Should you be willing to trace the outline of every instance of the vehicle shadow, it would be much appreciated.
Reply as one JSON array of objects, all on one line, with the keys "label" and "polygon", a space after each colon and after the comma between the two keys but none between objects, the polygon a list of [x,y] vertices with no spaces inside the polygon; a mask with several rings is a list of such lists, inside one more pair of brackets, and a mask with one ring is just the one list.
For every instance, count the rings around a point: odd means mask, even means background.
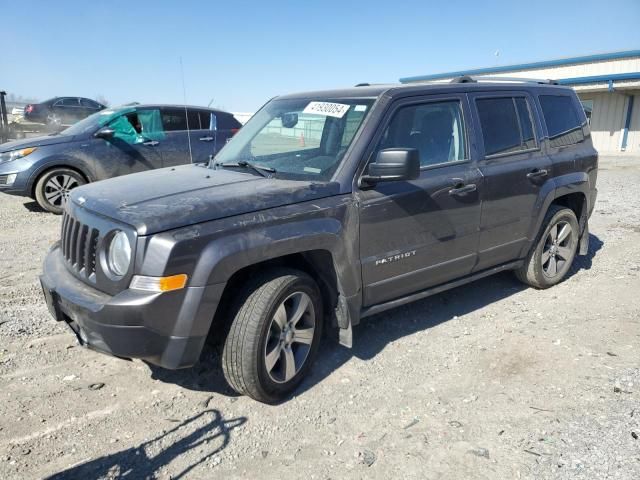
[{"label": "vehicle shadow", "polygon": [[[197,459],[170,477],[175,480],[185,477],[197,466],[224,449],[230,442],[232,430],[241,426],[247,421],[246,417],[225,420],[218,410],[210,409],[203,411],[179,424],[170,430],[142,444],[77,465],[48,477],[47,480],[67,480],[99,478],[120,479],[130,478],[143,479],[157,478],[160,470],[169,465],[176,459],[190,450],[198,451]],[[159,453],[151,454],[165,443],[170,443],[166,448],[161,448]],[[177,433],[175,441],[171,441],[171,437]]]},{"label": "vehicle shadow", "polygon": [[36,201],[28,201],[23,204],[25,209],[31,212],[36,213],[47,213],[44,209],[40,207]]},{"label": "vehicle shadow", "polygon": [[604,247],[604,242],[594,234],[589,234],[589,247],[587,255],[582,256],[577,255],[567,275],[567,279],[571,277],[582,270],[587,270],[591,269],[594,257]]},{"label": "vehicle shadow", "polygon": [[[342,348],[333,338],[323,341],[316,363],[311,373],[293,395],[300,395],[320,382],[352,357],[364,360],[370,360],[384,350],[386,346],[401,338],[435,327],[456,317],[464,315],[506,298],[528,288],[517,280],[511,272],[503,272],[373,316],[365,319],[353,331],[353,349]],[[199,363],[190,370],[170,371],[149,364],[153,377],[165,382],[175,383],[192,390],[215,392],[231,396],[238,396],[226,382],[222,374],[220,362],[221,345],[206,345]],[[596,236],[591,233],[589,250],[587,256],[578,256],[568,274],[568,278],[583,270],[591,269],[593,259],[605,244]],[[333,335],[336,329],[329,329],[328,335]]]}]

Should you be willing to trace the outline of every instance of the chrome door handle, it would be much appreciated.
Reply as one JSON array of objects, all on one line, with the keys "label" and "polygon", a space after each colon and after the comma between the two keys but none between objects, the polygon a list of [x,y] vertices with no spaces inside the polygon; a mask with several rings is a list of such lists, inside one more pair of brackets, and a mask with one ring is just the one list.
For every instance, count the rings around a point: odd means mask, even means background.
[{"label": "chrome door handle", "polygon": [[152,140],[150,141],[143,142],[143,145],[148,146],[156,146],[160,143],[158,141]]},{"label": "chrome door handle", "polygon": [[200,141],[204,141],[209,142],[214,140],[214,138],[210,136],[206,136],[204,137],[200,137],[199,139]]},{"label": "chrome door handle", "polygon": [[477,188],[476,184],[468,184],[466,185],[450,189],[448,193],[450,194],[448,195],[465,195],[469,193],[476,192]]},{"label": "chrome door handle", "polygon": [[526,174],[528,179],[533,179],[541,177],[544,177],[548,175],[548,171],[545,169],[537,169],[537,168]]}]

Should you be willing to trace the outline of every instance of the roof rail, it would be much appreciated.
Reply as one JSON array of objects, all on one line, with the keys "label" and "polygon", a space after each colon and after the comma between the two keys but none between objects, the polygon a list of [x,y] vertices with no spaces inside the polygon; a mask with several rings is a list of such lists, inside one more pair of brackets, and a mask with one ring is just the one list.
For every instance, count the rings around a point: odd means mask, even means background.
[{"label": "roof rail", "polygon": [[369,86],[372,84],[364,82],[366,83],[359,83],[354,86],[356,87],[360,87]]},{"label": "roof rail", "polygon": [[559,85],[558,81],[550,79],[540,79],[516,77],[490,76],[472,76],[465,75],[461,76],[455,77],[449,83],[474,83],[485,82],[525,83],[548,84],[555,85]]}]

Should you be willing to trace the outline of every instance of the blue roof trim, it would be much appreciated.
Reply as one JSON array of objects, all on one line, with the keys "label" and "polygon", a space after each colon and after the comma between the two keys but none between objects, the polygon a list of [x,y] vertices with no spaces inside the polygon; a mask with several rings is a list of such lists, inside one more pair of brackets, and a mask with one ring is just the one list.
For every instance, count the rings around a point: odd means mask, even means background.
[{"label": "blue roof trim", "polygon": [[477,75],[495,73],[508,72],[516,70],[536,69],[580,63],[584,63],[610,60],[640,56],[640,50],[625,51],[599,54],[552,60],[503,66],[464,70],[427,75],[416,76],[400,78],[399,81],[403,83],[428,80],[433,80],[468,75]]},{"label": "blue roof trim", "polygon": [[629,73],[613,74],[605,75],[578,77],[568,78],[556,80],[560,85],[576,85],[592,83],[616,81],[633,80],[640,80],[640,72],[631,72]]}]

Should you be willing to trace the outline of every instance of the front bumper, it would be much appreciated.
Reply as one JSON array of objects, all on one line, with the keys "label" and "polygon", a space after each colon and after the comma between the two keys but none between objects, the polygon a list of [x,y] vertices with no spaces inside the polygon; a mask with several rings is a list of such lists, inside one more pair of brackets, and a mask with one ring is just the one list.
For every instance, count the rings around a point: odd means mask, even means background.
[{"label": "front bumper", "polygon": [[45,258],[43,273],[40,278],[46,302],[51,313],[57,321],[64,321],[74,332],[82,345],[101,352],[123,358],[138,358],[168,369],[174,369],[192,366],[199,359],[223,286],[189,287],[174,292],[154,293],[126,290],[112,297],[80,281],[67,270],[60,248],[56,244]]}]

